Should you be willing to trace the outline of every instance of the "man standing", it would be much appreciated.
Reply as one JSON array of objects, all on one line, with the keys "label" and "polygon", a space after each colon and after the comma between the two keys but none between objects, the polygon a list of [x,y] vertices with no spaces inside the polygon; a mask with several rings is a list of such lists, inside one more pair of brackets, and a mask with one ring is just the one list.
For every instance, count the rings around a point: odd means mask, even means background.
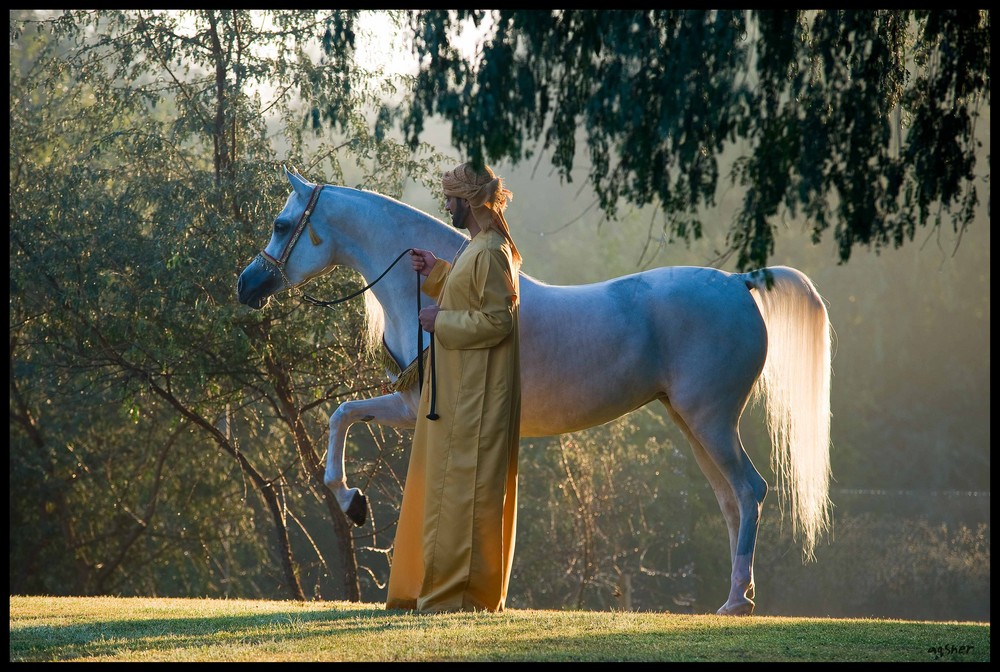
[{"label": "man standing", "polygon": [[517,464],[520,424],[520,375],[518,314],[520,257],[503,214],[512,195],[488,166],[479,171],[467,162],[443,175],[443,188],[454,227],[470,231],[471,243],[451,265],[427,250],[414,249],[411,254],[413,268],[425,277],[422,290],[438,303],[421,310],[420,326],[434,338],[435,409],[438,419],[428,419],[432,385],[423,386],[391,563],[386,608],[434,612],[466,610],[500,611],[504,608],[514,550],[517,498]]}]

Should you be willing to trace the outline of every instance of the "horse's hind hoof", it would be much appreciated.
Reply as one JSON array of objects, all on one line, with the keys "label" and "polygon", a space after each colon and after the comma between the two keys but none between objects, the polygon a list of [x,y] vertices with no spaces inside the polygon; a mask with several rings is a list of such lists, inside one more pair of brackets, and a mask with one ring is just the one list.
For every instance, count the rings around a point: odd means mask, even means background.
[{"label": "horse's hind hoof", "polygon": [[350,520],[354,523],[354,525],[359,527],[364,525],[367,517],[367,501],[365,495],[359,490],[354,493],[350,504],[345,513]]},{"label": "horse's hind hoof", "polygon": [[756,604],[751,600],[745,599],[733,604],[727,603],[720,608],[716,613],[723,616],[751,616],[754,610]]}]

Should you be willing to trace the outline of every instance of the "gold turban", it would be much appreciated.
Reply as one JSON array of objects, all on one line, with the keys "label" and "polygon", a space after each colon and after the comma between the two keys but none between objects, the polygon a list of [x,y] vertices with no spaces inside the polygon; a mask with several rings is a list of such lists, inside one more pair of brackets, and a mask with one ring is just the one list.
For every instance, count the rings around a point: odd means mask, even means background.
[{"label": "gold turban", "polygon": [[496,229],[509,243],[514,261],[519,266],[522,260],[518,250],[511,237],[508,225],[503,214],[512,196],[512,192],[504,187],[502,179],[496,176],[488,166],[479,171],[475,170],[471,163],[465,163],[443,174],[443,189],[445,197],[455,197],[467,200],[480,230]]}]

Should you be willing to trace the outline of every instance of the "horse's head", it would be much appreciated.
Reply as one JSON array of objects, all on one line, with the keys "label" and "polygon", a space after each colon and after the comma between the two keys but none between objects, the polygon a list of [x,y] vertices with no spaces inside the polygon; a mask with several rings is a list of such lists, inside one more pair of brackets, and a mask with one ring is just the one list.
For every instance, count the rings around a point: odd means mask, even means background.
[{"label": "horse's head", "polygon": [[[283,209],[274,220],[271,237],[267,245],[240,274],[238,281],[238,301],[255,309],[261,308],[270,296],[285,289],[298,286],[328,271],[332,267],[329,253],[310,221],[310,217],[316,209],[323,187],[309,182],[285,169],[286,175],[293,189]],[[305,232],[308,239],[299,244]]]}]

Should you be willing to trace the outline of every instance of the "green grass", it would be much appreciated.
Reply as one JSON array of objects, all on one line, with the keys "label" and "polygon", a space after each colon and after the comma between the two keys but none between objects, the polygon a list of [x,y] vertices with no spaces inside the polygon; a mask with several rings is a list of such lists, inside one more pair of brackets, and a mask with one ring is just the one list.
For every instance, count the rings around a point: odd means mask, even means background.
[{"label": "green grass", "polygon": [[659,613],[509,610],[499,614],[481,613],[421,614],[385,610],[381,604],[206,599],[12,596],[10,600],[10,661],[148,662],[153,661],[367,661],[624,661],[917,662],[932,661],[977,662],[990,660],[990,623],[767,617],[740,618]]}]

